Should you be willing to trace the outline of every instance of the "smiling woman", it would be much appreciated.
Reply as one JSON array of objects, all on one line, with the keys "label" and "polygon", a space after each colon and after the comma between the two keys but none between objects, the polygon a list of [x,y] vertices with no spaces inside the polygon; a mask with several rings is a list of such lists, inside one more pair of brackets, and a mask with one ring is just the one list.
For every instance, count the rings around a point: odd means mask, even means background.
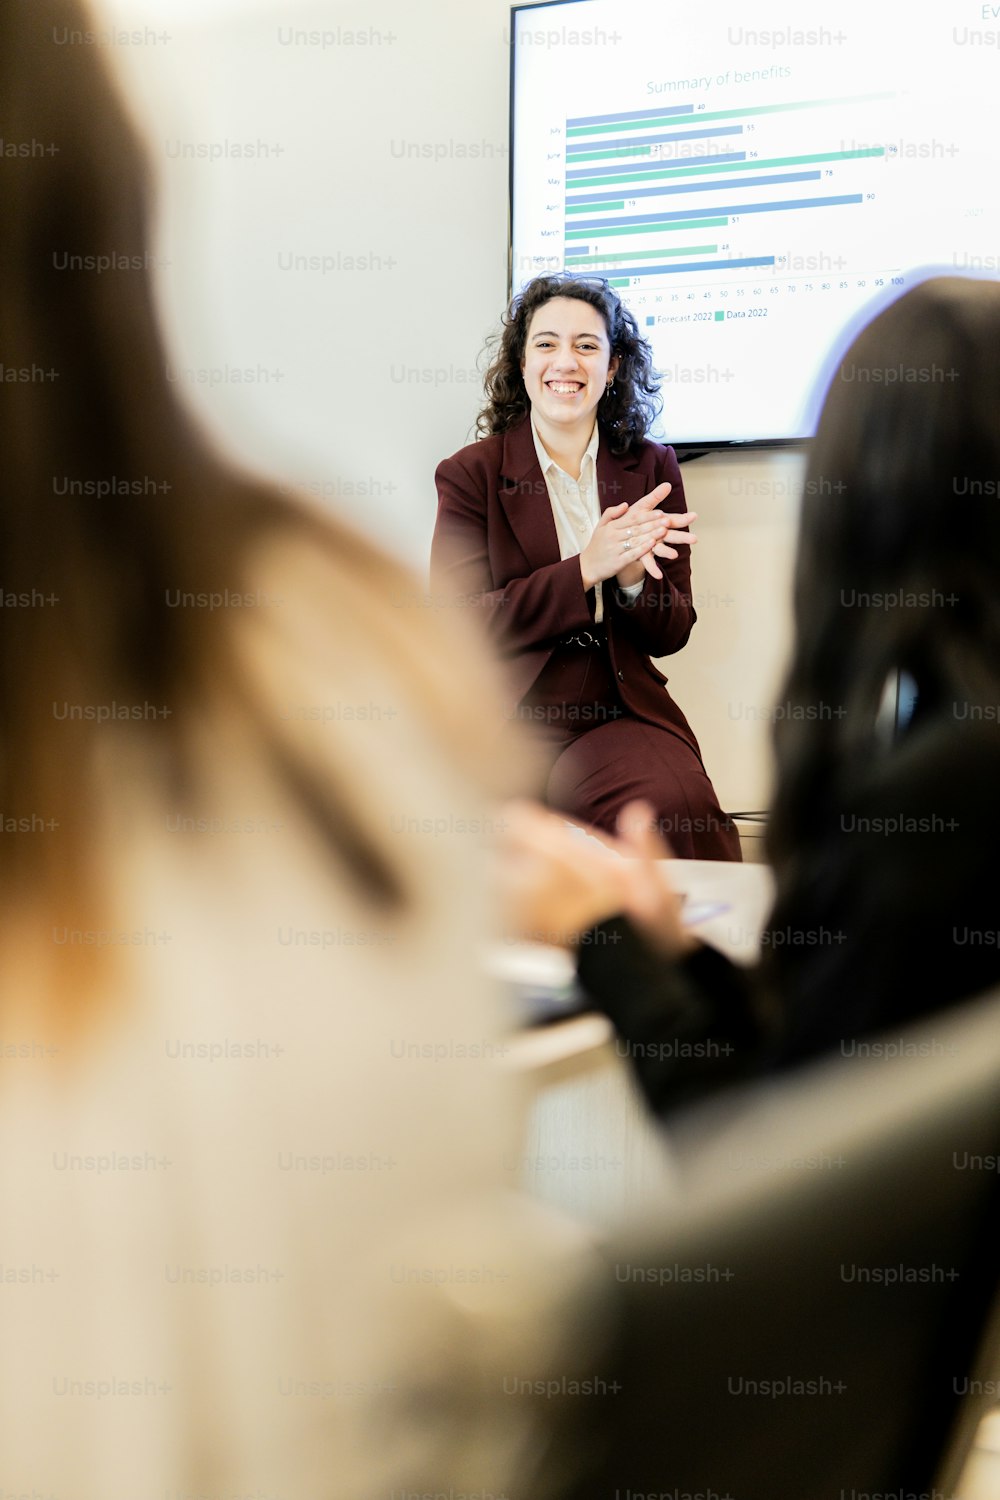
[{"label": "smiling woman", "polygon": [[601,313],[589,305],[560,295],[544,305],[532,319],[521,369],[525,388],[532,407],[536,427],[553,457],[566,456],[565,470],[570,473],[575,466],[579,478],[579,459],[575,457],[578,435],[589,441],[600,399],[610,392],[621,358],[611,354],[608,335]]},{"label": "smiling woman", "polygon": [[439,503],[432,555],[434,591],[476,610],[508,668],[506,718],[528,725],[547,751],[545,800],[554,808],[611,832],[625,804],[640,797],[655,808],[657,827],[681,856],[739,860],[739,838],[717,801],[693,733],[650,658],[667,656],[684,647],[695,620],[690,581],[690,547],[696,542],[674,451],[646,439],[658,393],[649,350],[632,316],[606,281],[561,274],[536,278],[512,301],[485,384],[487,401],[477,423],[481,439],[440,464],[436,475]]}]

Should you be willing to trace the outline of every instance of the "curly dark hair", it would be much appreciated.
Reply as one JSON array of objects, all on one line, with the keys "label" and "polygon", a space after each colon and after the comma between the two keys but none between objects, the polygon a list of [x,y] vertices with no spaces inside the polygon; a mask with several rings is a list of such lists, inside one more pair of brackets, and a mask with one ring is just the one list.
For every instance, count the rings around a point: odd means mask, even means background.
[{"label": "curly dark hair", "polygon": [[484,437],[507,431],[526,415],[530,406],[521,371],[530,323],[535,311],[558,296],[583,300],[601,312],[607,329],[612,355],[620,356],[612,390],[601,398],[597,416],[611,453],[622,455],[641,442],[659,411],[659,382],[653,370],[651,347],[641,336],[635,319],[605,278],[581,277],[566,271],[534,277],[513,299],[502,319],[502,332],[491,337],[486,348],[495,352],[484,377],[486,402],[476,421],[477,436]]}]

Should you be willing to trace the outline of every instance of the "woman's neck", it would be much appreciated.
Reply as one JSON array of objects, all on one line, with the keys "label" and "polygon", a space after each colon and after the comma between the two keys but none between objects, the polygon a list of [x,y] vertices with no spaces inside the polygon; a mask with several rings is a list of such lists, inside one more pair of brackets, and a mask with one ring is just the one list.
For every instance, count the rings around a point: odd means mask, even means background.
[{"label": "woman's neck", "polygon": [[535,428],[547,453],[572,478],[579,479],[583,457],[592,438],[596,419],[591,419],[589,426],[584,430],[578,426],[570,428],[556,427],[533,413]]}]

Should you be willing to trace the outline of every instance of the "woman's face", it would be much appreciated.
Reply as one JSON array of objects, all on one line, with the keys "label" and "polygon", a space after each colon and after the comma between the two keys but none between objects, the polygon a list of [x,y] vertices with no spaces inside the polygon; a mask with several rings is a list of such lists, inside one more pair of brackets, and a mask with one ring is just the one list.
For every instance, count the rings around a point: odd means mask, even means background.
[{"label": "woman's face", "polygon": [[534,415],[559,427],[592,427],[598,404],[619,365],[619,356],[612,356],[604,317],[598,309],[577,298],[555,297],[535,310],[529,325],[522,368],[525,386]]}]

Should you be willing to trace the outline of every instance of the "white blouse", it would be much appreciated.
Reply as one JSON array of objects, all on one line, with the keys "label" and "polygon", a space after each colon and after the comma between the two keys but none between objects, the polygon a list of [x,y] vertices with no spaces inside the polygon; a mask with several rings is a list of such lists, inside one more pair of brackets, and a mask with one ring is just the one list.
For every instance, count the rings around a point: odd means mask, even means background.
[{"label": "white blouse", "polygon": [[[599,427],[596,420],[590,441],[581,461],[579,480],[574,479],[561,468],[546,450],[531,416],[531,429],[538,461],[546,484],[559,543],[561,560],[579,555],[588,543],[600,519],[601,510],[598,498],[596,465],[599,442]],[[618,586],[618,592],[625,602],[632,603],[642,591],[643,581],[625,588]],[[595,587],[595,624],[603,621],[603,584],[598,582]]]}]

